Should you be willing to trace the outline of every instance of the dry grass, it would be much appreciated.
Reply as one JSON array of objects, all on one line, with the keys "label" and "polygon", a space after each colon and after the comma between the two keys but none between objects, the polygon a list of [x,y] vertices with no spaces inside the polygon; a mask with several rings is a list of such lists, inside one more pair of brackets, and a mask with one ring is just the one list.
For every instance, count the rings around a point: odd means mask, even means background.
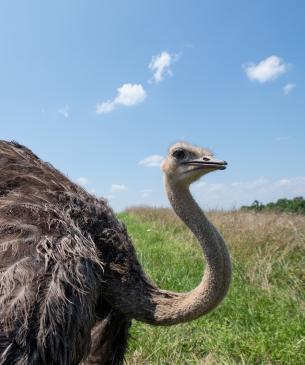
[{"label": "dry grass", "polygon": [[[304,247],[305,233],[305,216],[280,213],[271,213],[273,212],[259,213],[237,210],[235,211],[211,211],[206,214],[223,234],[228,242],[233,247],[244,245],[246,238],[253,245],[260,246],[268,243],[274,243],[280,248],[299,245]],[[167,208],[136,207],[127,209],[126,212],[135,215],[144,221],[158,225],[159,228],[185,230],[185,234],[191,237],[191,233],[176,216],[173,211]]]},{"label": "dry grass", "polygon": [[[299,250],[305,252],[305,216],[272,212],[260,213],[236,210],[237,211],[211,211],[207,213],[208,217],[221,232],[229,246],[233,259],[240,258],[247,264],[247,274],[251,282],[259,283],[264,289],[269,290],[271,285],[269,277],[273,269],[276,265],[280,265],[285,272],[286,258],[294,252]],[[180,241],[187,241],[194,246],[198,244],[192,233],[187,229],[171,209],[164,208],[136,207],[127,209],[127,213],[134,215],[143,222],[151,222],[151,226],[155,229],[165,230]],[[305,283],[305,268],[299,279]]]}]

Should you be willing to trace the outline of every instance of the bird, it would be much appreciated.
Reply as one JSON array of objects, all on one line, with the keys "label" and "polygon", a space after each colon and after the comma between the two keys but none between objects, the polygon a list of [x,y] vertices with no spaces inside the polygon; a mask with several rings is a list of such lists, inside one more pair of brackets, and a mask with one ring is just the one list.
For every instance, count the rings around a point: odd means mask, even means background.
[{"label": "bird", "polygon": [[188,293],[178,293],[161,289],[146,275],[137,257],[136,252],[126,228],[109,206],[107,200],[90,194],[82,187],[72,181],[49,163],[43,161],[28,148],[16,142],[0,141],[0,365],[36,365],[40,364],[57,365],[118,365],[123,363],[128,343],[128,333],[133,319],[153,325],[167,326],[194,320],[209,312],[219,304],[227,294],[231,278],[231,260],[224,239],[190,194],[190,185],[208,173],[226,168],[228,162],[216,159],[210,150],[193,145],[187,142],[177,142],[169,147],[167,156],[162,163],[165,190],[174,212],[195,235],[202,249],[206,264],[201,283]]}]

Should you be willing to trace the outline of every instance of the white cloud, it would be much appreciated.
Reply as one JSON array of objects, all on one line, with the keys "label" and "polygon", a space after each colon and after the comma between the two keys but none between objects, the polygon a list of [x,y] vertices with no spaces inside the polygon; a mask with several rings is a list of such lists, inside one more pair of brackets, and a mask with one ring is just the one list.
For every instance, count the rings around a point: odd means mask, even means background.
[{"label": "white cloud", "polygon": [[116,198],[115,197],[113,194],[109,194],[104,197],[108,200],[112,200]]},{"label": "white cloud", "polygon": [[111,189],[110,189],[112,193],[114,193],[123,192],[128,190],[126,186],[122,184],[112,184],[111,187]]},{"label": "white cloud", "polygon": [[283,87],[283,92],[286,96],[287,95],[292,92],[292,91],[296,86],[295,84],[289,83],[287,84]]},{"label": "white cloud", "polygon": [[196,198],[200,204],[209,208],[220,208],[229,209],[235,207],[239,207],[242,205],[249,205],[255,200],[265,203],[276,200],[283,197],[290,198],[297,196],[304,196],[305,192],[305,176],[301,177],[284,178],[276,180],[271,180],[263,177],[250,181],[243,181],[228,183],[214,183],[204,182],[204,181],[194,185],[192,189]]},{"label": "white cloud", "polygon": [[89,183],[89,179],[85,177],[80,177],[76,179],[76,181],[79,185],[83,186],[83,187]]},{"label": "white cloud", "polygon": [[279,179],[281,180],[277,180],[279,181],[277,182],[279,186],[283,186],[287,185],[286,186],[291,184],[291,181],[288,179]]},{"label": "white cloud", "polygon": [[159,82],[163,80],[166,74],[170,75],[171,77],[172,73],[171,67],[172,63],[176,61],[178,57],[178,55],[174,54],[169,54],[168,52],[164,51],[159,54],[160,55],[153,56],[151,61],[149,65],[149,69],[153,72],[152,82]]},{"label": "white cloud", "polygon": [[139,162],[140,165],[145,165],[143,166],[151,167],[160,166],[161,163],[164,158],[160,155],[155,154],[150,156],[149,156],[140,161]]},{"label": "white cloud", "polygon": [[96,114],[105,114],[110,112],[120,106],[125,106],[129,107],[140,103],[144,101],[147,95],[146,92],[141,84],[135,84],[127,83],[118,88],[116,97],[112,100],[105,101],[97,104],[96,107]]},{"label": "white cloud", "polygon": [[145,199],[150,198],[152,193],[152,189],[144,189],[140,191],[141,195],[142,198]]},{"label": "white cloud", "polygon": [[118,94],[115,100],[115,103],[125,106],[132,106],[142,102],[146,97],[146,93],[142,85],[140,84],[125,84],[120,88],[118,90]]},{"label": "white cloud", "polygon": [[274,80],[284,73],[288,71],[289,65],[285,63],[279,56],[273,55],[263,60],[257,64],[252,63],[243,66],[247,75],[250,80],[255,80],[261,82],[259,83],[264,83],[268,81]]},{"label": "white cloud", "polygon": [[105,101],[107,102],[98,103],[96,106],[96,113],[99,114],[105,114],[110,112],[114,110],[115,109],[115,105],[114,101]]},{"label": "white cloud", "polygon": [[69,107],[70,106],[66,105],[64,106],[59,109],[58,108],[58,113],[62,115],[63,117],[67,119],[69,116]]}]

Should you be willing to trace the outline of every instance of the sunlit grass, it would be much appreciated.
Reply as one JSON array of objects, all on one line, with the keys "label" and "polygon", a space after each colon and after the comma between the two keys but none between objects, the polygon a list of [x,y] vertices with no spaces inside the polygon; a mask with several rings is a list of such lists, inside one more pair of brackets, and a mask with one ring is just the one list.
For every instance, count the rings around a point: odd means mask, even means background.
[{"label": "sunlit grass", "polygon": [[[131,331],[130,348],[127,359],[127,364],[156,364],[160,365],[173,364],[250,364],[278,364],[305,365],[305,273],[304,269],[305,255],[305,217],[271,213],[235,212],[210,212],[209,217],[221,231],[229,245],[233,261],[233,281],[228,295],[223,303],[211,313],[193,322],[171,327],[155,327],[134,321]],[[200,282],[203,268],[202,255],[194,237],[168,209],[137,208],[123,213],[119,216],[126,224],[137,250],[139,258],[147,273],[163,288],[179,291],[188,291]]]}]

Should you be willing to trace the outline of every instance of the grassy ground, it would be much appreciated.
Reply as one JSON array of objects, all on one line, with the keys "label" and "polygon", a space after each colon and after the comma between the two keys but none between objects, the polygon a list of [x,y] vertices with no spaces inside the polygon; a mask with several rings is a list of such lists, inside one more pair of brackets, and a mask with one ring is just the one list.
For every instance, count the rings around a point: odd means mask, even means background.
[{"label": "grassy ground", "polygon": [[[212,212],[208,215],[222,233],[229,246],[233,262],[233,281],[228,295],[223,303],[210,314],[190,323],[171,327],[154,327],[134,321],[131,331],[130,348],[127,360],[128,365],[141,364],[174,365],[199,364],[205,365],[224,364],[257,364],[265,365],[278,364],[305,365],[305,217],[271,213],[237,212]],[[201,252],[193,236],[168,209],[130,209],[119,217],[125,222],[136,246],[139,258],[147,273],[163,288],[179,291],[187,291],[197,285],[200,281],[203,268]]]}]

